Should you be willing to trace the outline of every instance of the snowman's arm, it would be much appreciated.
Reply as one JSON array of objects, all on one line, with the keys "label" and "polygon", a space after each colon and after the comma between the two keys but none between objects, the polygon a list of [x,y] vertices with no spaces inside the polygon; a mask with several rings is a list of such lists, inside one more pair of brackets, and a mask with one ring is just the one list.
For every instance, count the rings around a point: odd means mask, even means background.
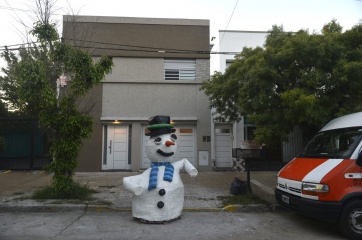
[{"label": "snowman's arm", "polygon": [[182,166],[183,169],[192,177],[193,177],[197,176],[198,172],[198,171],[187,159],[183,159],[178,162],[181,162]]},{"label": "snowman's arm", "polygon": [[125,177],[123,179],[123,184],[126,190],[130,192],[135,195],[141,195],[145,188],[141,183],[142,177],[142,175],[137,175],[133,176]]}]

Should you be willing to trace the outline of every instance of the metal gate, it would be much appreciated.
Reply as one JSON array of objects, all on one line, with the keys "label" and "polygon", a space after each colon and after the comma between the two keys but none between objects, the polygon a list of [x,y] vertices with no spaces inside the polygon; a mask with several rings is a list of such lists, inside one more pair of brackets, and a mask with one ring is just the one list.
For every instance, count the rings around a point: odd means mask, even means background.
[{"label": "metal gate", "polygon": [[45,136],[38,127],[38,121],[33,119],[0,119],[0,170],[30,170],[41,169],[49,163],[50,163],[50,158],[47,154],[48,150],[48,142]]}]

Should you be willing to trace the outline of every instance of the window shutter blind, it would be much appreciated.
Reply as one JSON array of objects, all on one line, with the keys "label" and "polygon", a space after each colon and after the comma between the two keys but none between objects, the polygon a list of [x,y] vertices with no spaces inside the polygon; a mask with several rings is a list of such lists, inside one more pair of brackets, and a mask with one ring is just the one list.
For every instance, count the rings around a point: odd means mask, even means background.
[{"label": "window shutter blind", "polygon": [[196,72],[196,60],[194,59],[164,59],[165,80],[195,80]]}]

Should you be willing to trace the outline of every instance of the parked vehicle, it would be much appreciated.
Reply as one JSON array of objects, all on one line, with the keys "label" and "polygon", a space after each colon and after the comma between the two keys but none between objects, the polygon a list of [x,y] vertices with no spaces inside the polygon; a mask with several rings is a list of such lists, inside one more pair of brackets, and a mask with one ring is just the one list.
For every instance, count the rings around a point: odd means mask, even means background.
[{"label": "parked vehicle", "polygon": [[334,119],[322,128],[311,140],[301,154],[286,165],[278,174],[277,185],[275,191],[275,196],[278,203],[294,210],[303,215],[337,224],[340,231],[351,239],[362,239],[362,130],[362,112],[359,112]]}]

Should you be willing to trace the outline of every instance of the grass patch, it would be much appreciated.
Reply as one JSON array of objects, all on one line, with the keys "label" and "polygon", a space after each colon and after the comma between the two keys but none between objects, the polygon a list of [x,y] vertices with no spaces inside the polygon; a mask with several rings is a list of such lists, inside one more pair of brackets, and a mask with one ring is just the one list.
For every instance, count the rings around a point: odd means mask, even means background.
[{"label": "grass patch", "polygon": [[222,201],[223,206],[225,206],[235,204],[264,204],[265,202],[256,196],[252,194],[248,193],[244,194],[235,196],[218,196],[217,198],[221,201]]},{"label": "grass patch", "polygon": [[34,199],[42,200],[51,199],[66,199],[87,200],[91,200],[91,195],[95,193],[97,193],[97,191],[91,189],[87,186],[78,184],[75,184],[74,187],[70,193],[62,193],[57,192],[50,186],[35,191],[31,198]]},{"label": "grass patch", "polygon": [[11,195],[17,196],[18,195],[23,195],[25,193],[23,192],[16,192]]}]

